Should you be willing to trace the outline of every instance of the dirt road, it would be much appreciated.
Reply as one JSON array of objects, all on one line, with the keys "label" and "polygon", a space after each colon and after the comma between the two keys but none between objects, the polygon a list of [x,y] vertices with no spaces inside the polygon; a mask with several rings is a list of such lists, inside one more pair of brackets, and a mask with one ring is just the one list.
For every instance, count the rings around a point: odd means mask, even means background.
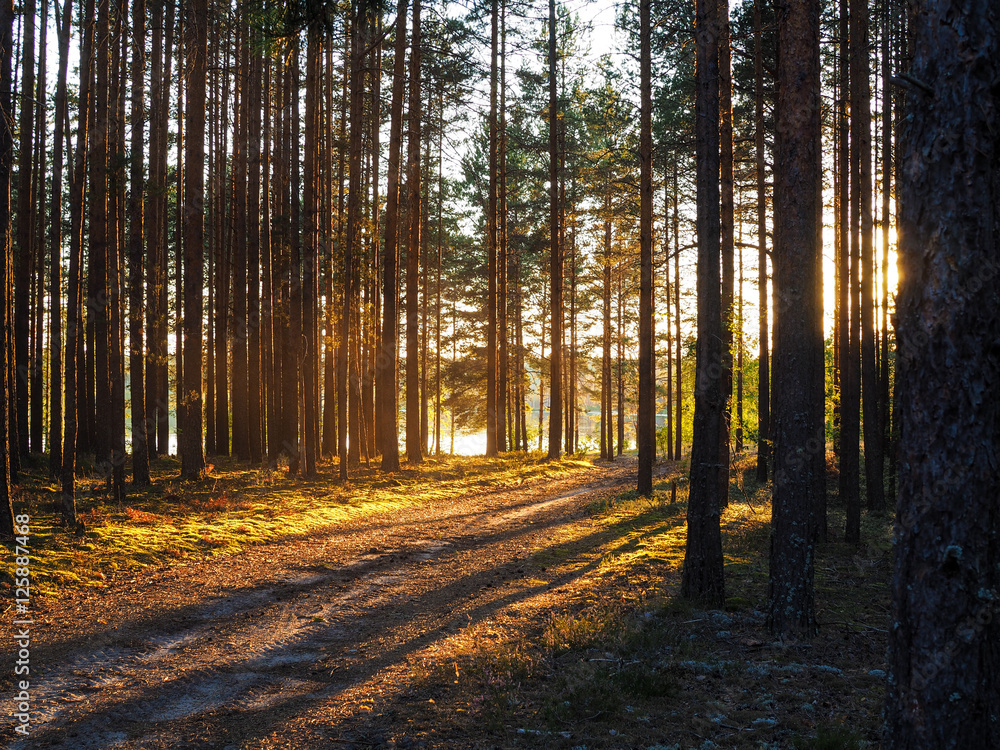
[{"label": "dirt road", "polygon": [[[14,749],[269,748],[419,747],[424,744],[406,735],[406,707],[411,666],[464,628],[494,618],[517,616],[518,608],[587,572],[584,562],[547,580],[543,569],[530,564],[531,553],[566,526],[579,523],[589,501],[634,481],[634,463],[618,464],[557,481],[534,481],[517,488],[431,502],[399,512],[371,516],[287,541],[255,547],[237,555],[159,569],[113,583],[104,592],[76,594],[37,613],[32,646],[32,733],[26,740],[17,737],[7,725],[0,740]],[[6,669],[0,689],[11,696],[12,676]],[[13,664],[9,641],[0,659]]]}]

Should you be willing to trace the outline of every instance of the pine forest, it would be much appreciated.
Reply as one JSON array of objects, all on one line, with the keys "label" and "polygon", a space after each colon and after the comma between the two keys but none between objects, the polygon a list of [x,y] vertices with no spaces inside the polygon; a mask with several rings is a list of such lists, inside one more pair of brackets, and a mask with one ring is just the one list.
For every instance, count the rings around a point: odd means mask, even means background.
[{"label": "pine forest", "polygon": [[0,509],[3,693],[14,708],[0,733],[9,748],[874,748],[920,750],[1000,748],[1000,13],[992,0],[283,0],[0,0]]}]

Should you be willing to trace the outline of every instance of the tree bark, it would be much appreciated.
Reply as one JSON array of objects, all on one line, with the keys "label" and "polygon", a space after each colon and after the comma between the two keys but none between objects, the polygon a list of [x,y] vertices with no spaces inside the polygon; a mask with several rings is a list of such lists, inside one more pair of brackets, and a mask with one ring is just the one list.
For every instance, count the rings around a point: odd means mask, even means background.
[{"label": "tree bark", "polygon": [[12,540],[14,536],[14,517],[11,500],[12,495],[9,453],[9,442],[5,439],[8,432],[9,405],[9,352],[6,341],[10,327],[11,301],[9,293],[13,279],[13,266],[11,234],[11,171],[13,156],[12,73],[14,11],[12,0],[0,0],[0,119],[0,217],[0,307],[0,331],[4,331],[4,340],[0,348],[0,394],[3,398],[3,406],[0,410],[0,537]]},{"label": "tree bark", "polygon": [[185,42],[187,62],[185,124],[185,164],[182,221],[184,246],[183,293],[183,325],[184,333],[183,362],[184,408],[180,431],[181,475],[183,479],[198,479],[205,473],[205,461],[203,444],[202,341],[204,262],[204,203],[205,121],[208,7],[207,0],[191,0],[185,7]]},{"label": "tree bark", "polygon": [[995,355],[1000,333],[1000,257],[999,248],[1000,156],[996,139],[1000,83],[1000,29],[995,4],[989,1],[924,0],[913,7],[912,55],[907,90],[899,157],[899,258],[901,282],[898,297],[899,491],[888,659],[889,671],[884,747],[893,750],[925,748],[983,748],[1000,746],[1000,627],[997,616],[1000,598],[1000,518],[997,499],[1000,473],[996,459],[1000,434],[1000,363]]},{"label": "tree bark", "polygon": [[651,54],[650,49],[650,0],[640,0],[640,145],[639,149],[640,175],[640,265],[638,396],[636,431],[637,435],[638,463],[637,490],[641,496],[651,496],[653,491],[652,472],[656,457],[655,422],[655,365],[653,331],[653,247],[652,226],[653,222]]},{"label": "tree bark", "polygon": [[689,499],[687,513],[688,533],[682,577],[682,594],[685,598],[702,601],[711,606],[721,606],[724,600],[724,584],[720,521],[722,479],[719,449],[723,427],[724,407],[720,257],[720,215],[719,46],[721,27],[718,0],[698,0],[696,8],[696,117],[698,284],[698,329],[694,416]]},{"label": "tree bark", "polygon": [[146,38],[145,19],[146,11],[145,0],[133,0],[132,10],[131,113],[129,224],[129,314],[131,423],[133,484],[141,487],[150,483],[147,431],[149,427],[145,407],[144,357],[145,353],[143,322],[144,316],[143,301],[144,281],[143,267],[144,253],[144,132],[146,119],[144,93],[145,42]]},{"label": "tree bark", "polygon": [[550,404],[548,454],[549,459],[558,459],[561,455],[563,411],[562,396],[562,328],[563,306],[562,302],[563,270],[560,242],[559,179],[559,135],[560,121],[557,97],[556,68],[557,53],[555,0],[549,0],[548,31],[548,103],[550,204],[549,209],[550,251],[549,255],[550,273]]},{"label": "tree bark", "polygon": [[770,453],[770,392],[768,304],[767,281],[767,204],[765,168],[764,99],[763,76],[762,17],[761,6],[764,0],[754,0],[754,13],[755,136],[755,169],[757,196],[758,284],[759,341],[758,364],[758,429],[756,474],[758,483],[767,482]]},{"label": "tree bark", "polygon": [[62,434],[63,430],[62,389],[62,294],[61,287],[62,263],[61,259],[62,237],[62,188],[63,180],[65,125],[68,119],[67,92],[67,76],[71,17],[72,0],[65,0],[61,17],[62,21],[58,21],[58,1],[55,10],[57,17],[59,56],[54,113],[53,169],[48,241],[50,246],[50,372],[49,473],[57,478],[62,466]]},{"label": "tree bark", "polygon": [[843,70],[849,71],[851,104],[849,162],[849,231],[844,238],[844,249],[849,249],[849,272],[846,279],[849,302],[847,317],[846,360],[841,371],[841,461],[839,478],[841,499],[846,508],[845,542],[857,545],[860,541],[860,496],[859,492],[860,444],[860,283],[859,266],[861,254],[859,228],[860,223],[861,191],[860,183],[861,157],[860,145],[862,122],[855,114],[856,98],[855,90],[856,44],[852,20],[854,16],[846,0],[841,0],[841,45],[850,40],[847,60],[842,59],[845,54],[841,49]]},{"label": "tree bark", "polygon": [[407,208],[409,224],[407,252],[406,295],[406,445],[408,462],[417,463],[422,461],[419,378],[419,302],[418,298],[422,218],[420,181],[421,153],[420,147],[421,137],[421,31],[420,26],[421,0],[413,0],[408,113],[409,120],[407,172],[408,202]]},{"label": "tree bark", "polygon": [[29,375],[31,370],[29,333],[31,278],[34,250],[32,240],[33,217],[32,164],[35,107],[34,88],[36,58],[35,45],[35,2],[27,2],[22,7],[20,64],[21,80],[18,113],[19,120],[17,230],[17,248],[15,256],[14,314],[13,327],[14,333],[16,421],[17,448],[22,458],[29,456]]},{"label": "tree bark", "polygon": [[778,98],[776,104],[775,173],[775,249],[774,288],[778,306],[775,323],[774,388],[780,395],[774,409],[775,475],[773,488],[768,621],[773,634],[811,636],[816,628],[813,597],[814,513],[818,496],[824,492],[825,451],[824,432],[824,362],[822,280],[822,250],[819,233],[822,199],[820,178],[821,162],[819,30],[819,0],[781,0],[778,5]]}]

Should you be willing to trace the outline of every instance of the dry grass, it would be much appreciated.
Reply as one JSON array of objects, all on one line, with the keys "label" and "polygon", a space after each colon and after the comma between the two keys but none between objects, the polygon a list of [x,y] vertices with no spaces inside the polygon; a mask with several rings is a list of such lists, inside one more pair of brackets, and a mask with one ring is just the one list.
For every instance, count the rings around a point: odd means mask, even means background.
[{"label": "dry grass", "polygon": [[[353,518],[484,491],[517,486],[534,477],[557,477],[593,468],[587,460],[568,458],[552,463],[535,454],[513,454],[504,458],[460,457],[429,458],[422,464],[388,476],[372,468],[358,468],[347,484],[336,481],[336,464],[322,464],[319,478],[307,481],[280,471],[253,468],[231,459],[217,459],[206,478],[195,482],[180,482],[178,461],[168,458],[153,462],[153,486],[130,493],[122,507],[109,502],[104,481],[95,476],[82,476],[77,483],[78,513],[86,528],[81,537],[67,531],[61,524],[58,505],[59,485],[39,466],[27,466],[14,503],[15,512],[31,515],[32,576],[37,595],[54,596],[68,587],[103,586],[116,574],[210,555],[234,553],[246,546],[304,534]],[[0,591],[11,588],[10,571],[0,572]]]}]

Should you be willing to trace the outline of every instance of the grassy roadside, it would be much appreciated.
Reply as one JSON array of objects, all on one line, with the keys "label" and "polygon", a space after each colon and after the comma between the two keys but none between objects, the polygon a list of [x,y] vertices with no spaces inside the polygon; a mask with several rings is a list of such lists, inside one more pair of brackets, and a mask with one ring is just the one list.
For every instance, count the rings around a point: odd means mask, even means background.
[{"label": "grassy roadside", "polygon": [[[554,591],[532,620],[469,627],[450,652],[439,655],[418,674],[412,736],[434,747],[644,748],[654,750],[697,748],[813,748],[853,750],[878,747],[883,693],[891,525],[888,518],[865,517],[861,550],[834,541],[818,547],[815,593],[820,634],[808,642],[777,642],[769,636],[765,619],[770,515],[769,486],[756,484],[752,459],[746,456],[733,472],[730,505],[722,517],[727,595],[725,610],[704,612],[677,597],[684,551],[687,490],[681,466],[657,486],[652,500],[625,493],[595,502],[585,523],[565,529],[535,553],[533,576],[553,579],[573,568],[590,570],[575,586]],[[842,537],[843,511],[833,506],[828,518],[832,535]]]},{"label": "grassy roadside", "polygon": [[[301,534],[353,518],[445,499],[474,492],[515,486],[538,477],[560,477],[594,468],[589,461],[573,457],[550,463],[539,454],[512,454],[502,458],[462,457],[427,458],[423,464],[387,476],[374,468],[358,468],[346,485],[336,481],[336,464],[321,464],[319,478],[307,481],[280,471],[251,468],[232,459],[218,459],[203,481],[179,482],[179,461],[171,458],[157,459],[152,465],[153,485],[140,491],[131,491],[122,507],[109,502],[102,479],[84,474],[78,482],[78,512],[86,527],[82,536],[68,532],[61,524],[58,507],[59,485],[43,470],[44,460],[25,468],[14,504],[15,514],[26,513],[31,517],[32,572],[35,595],[51,597],[68,588],[103,585],[114,574],[172,562],[237,551],[249,545]],[[11,590],[11,565],[4,565],[0,575],[0,591]]]}]

